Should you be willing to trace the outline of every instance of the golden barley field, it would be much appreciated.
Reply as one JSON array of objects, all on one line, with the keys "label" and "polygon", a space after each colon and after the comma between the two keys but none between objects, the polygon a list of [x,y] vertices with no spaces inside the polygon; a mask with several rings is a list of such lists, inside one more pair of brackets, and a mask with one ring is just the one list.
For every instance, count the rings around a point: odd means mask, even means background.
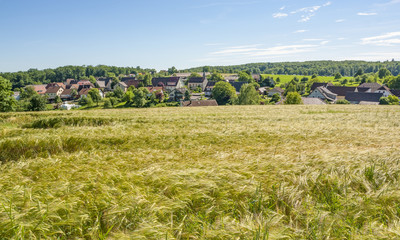
[{"label": "golden barley field", "polygon": [[236,106],[197,108],[164,108],[76,111],[58,111],[38,113],[16,113],[0,114],[0,239],[400,239],[400,108],[395,106],[356,106],[331,105],[327,106]]}]

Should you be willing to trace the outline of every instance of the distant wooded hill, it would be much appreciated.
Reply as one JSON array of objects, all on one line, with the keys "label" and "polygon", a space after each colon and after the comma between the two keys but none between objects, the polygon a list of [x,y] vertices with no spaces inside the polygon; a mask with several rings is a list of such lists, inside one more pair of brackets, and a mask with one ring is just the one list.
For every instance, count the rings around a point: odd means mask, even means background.
[{"label": "distant wooded hill", "polygon": [[378,71],[382,68],[386,68],[395,76],[399,75],[400,71],[400,61],[394,61],[378,62],[354,61],[318,61],[296,62],[259,63],[254,63],[239,65],[227,66],[199,67],[183,70],[186,72],[200,72],[204,70],[207,72],[211,72],[215,71],[223,73],[237,73],[241,71],[249,71],[256,74],[263,74],[296,75],[311,75],[316,74],[320,76],[332,76],[337,73],[339,73],[343,76],[353,76],[361,69],[365,73],[374,73]]}]

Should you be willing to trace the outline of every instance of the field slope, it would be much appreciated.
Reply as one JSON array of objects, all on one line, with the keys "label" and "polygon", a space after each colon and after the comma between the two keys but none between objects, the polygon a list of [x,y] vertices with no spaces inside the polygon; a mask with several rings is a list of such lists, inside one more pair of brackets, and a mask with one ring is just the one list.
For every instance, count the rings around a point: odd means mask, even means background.
[{"label": "field slope", "polygon": [[58,238],[63,239],[209,239],[400,239],[400,122],[400,108],[379,106],[231,106],[229,107],[133,109],[61,112],[0,114],[0,239]]}]

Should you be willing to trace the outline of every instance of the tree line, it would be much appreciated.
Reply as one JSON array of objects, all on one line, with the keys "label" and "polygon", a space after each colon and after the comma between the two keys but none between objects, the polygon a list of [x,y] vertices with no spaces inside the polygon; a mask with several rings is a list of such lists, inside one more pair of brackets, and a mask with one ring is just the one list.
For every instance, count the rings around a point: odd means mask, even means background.
[{"label": "tree line", "polygon": [[143,69],[139,67],[119,67],[113,66],[99,65],[97,66],[66,66],[60,67],[53,69],[46,69],[42,70],[34,69],[30,69],[26,71],[0,73],[0,76],[7,79],[11,82],[13,89],[18,88],[24,87],[28,85],[41,84],[47,84],[53,82],[64,82],[65,80],[70,78],[80,80],[87,79],[91,76],[96,77],[113,77],[123,75],[135,74],[142,73],[156,73],[156,69]]},{"label": "tree line", "polygon": [[183,70],[185,72],[200,72],[204,70],[207,72],[234,73],[238,73],[242,71],[249,71],[254,74],[267,74],[290,75],[305,75],[310,76],[314,74],[321,76],[333,76],[339,72],[342,76],[352,76],[356,75],[358,71],[362,71],[364,73],[373,73],[377,72],[381,69],[384,68],[390,71],[392,75],[397,76],[400,72],[400,62],[392,60],[393,61],[378,62],[356,61],[317,61],[295,62],[260,63],[253,63],[240,65],[226,66],[206,66],[187,69]]}]

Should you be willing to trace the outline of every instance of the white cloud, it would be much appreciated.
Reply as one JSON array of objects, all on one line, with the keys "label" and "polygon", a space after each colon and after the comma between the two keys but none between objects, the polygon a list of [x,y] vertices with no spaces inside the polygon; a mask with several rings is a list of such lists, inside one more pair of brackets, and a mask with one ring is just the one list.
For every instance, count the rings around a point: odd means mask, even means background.
[{"label": "white cloud", "polygon": [[302,30],[298,30],[293,33],[303,33],[308,31],[309,30],[300,29]]},{"label": "white cloud", "polygon": [[275,13],[271,16],[273,16],[273,18],[283,18],[288,16],[288,14],[284,13]]},{"label": "white cloud", "polygon": [[322,41],[325,39],[318,39],[314,38],[316,39],[311,38],[309,39],[303,39],[303,41]]},{"label": "white cloud", "polygon": [[344,22],[346,20],[344,19],[338,19],[334,22],[339,23]]},{"label": "white cloud", "polygon": [[321,40],[320,45],[325,45],[329,43],[331,41],[322,41]]},{"label": "white cloud", "polygon": [[337,38],[337,40],[341,41],[347,39],[342,37],[341,38]]},{"label": "white cloud", "polygon": [[308,22],[314,15],[315,17],[316,12],[322,7],[326,7],[331,5],[331,2],[326,2],[326,3],[321,6],[321,5],[314,6],[301,8],[291,12],[289,13],[293,14],[302,13],[300,20],[297,21],[300,22]]},{"label": "white cloud", "polygon": [[362,16],[373,16],[378,14],[376,13],[370,13],[361,12],[357,13],[357,15]]},{"label": "white cloud", "polygon": [[366,45],[386,46],[393,46],[397,44],[400,44],[400,32],[393,32],[389,33],[377,36],[364,38],[361,39],[361,44]]},{"label": "white cloud", "polygon": [[255,45],[241,46],[226,48],[222,50],[210,53],[210,55],[218,57],[222,57],[226,56],[235,57],[245,56],[250,57],[268,57],[284,55],[288,55],[298,53],[315,51],[319,47],[327,43],[321,42],[321,44],[311,44],[289,45],[279,46],[267,48],[263,48],[255,47]]},{"label": "white cloud", "polygon": [[383,61],[395,59],[400,55],[400,52],[366,52],[358,54],[358,56],[348,58],[347,60],[356,60],[375,61]]},{"label": "white cloud", "polygon": [[287,7],[283,6],[280,8],[281,11],[285,9]]}]

